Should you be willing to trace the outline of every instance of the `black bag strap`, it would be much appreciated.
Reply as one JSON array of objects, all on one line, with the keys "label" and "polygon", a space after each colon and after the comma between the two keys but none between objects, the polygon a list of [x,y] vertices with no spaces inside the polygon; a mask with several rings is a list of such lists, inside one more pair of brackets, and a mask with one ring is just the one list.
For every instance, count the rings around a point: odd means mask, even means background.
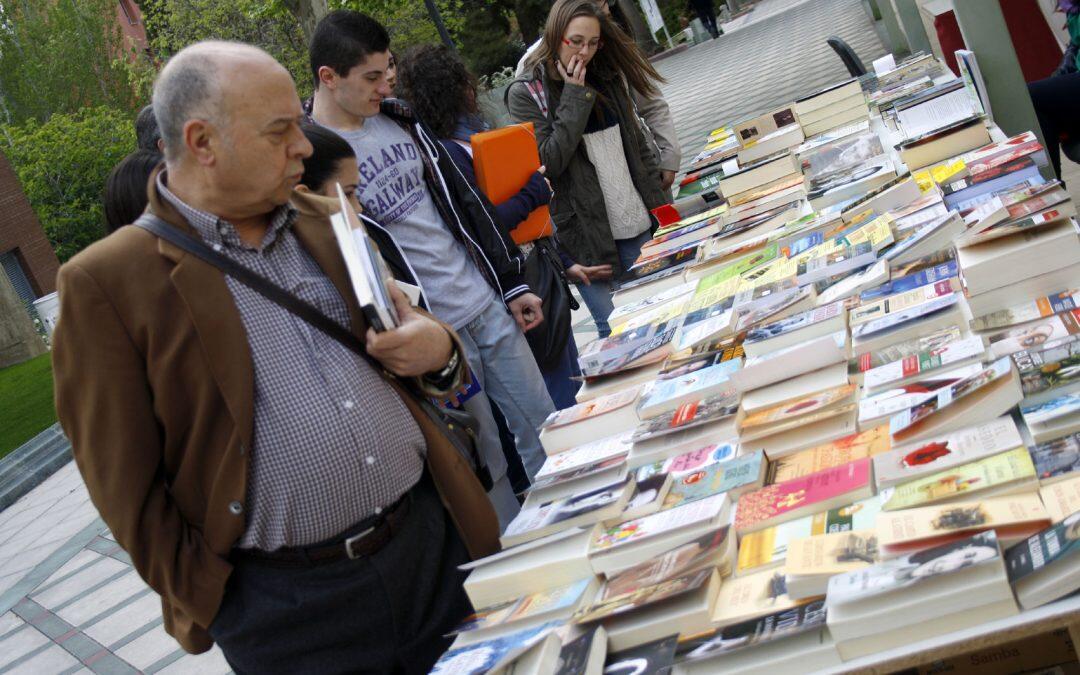
[{"label": "black bag strap", "polygon": [[352,332],[328,317],[319,309],[269,280],[212,248],[202,241],[169,224],[158,216],[145,212],[133,224],[144,229],[208,263],[254,290],[264,297],[289,311],[336,340],[364,359],[379,373],[384,368],[367,352],[362,342]]},{"label": "black bag strap", "polygon": [[[159,217],[145,212],[133,224],[171,243],[206,262],[254,290],[267,299],[289,311],[360,356],[378,373],[384,373],[387,378],[392,377],[375,358],[368,354],[362,341],[350,331],[327,316],[319,309],[257,273],[229,258],[200,240],[169,224]],[[471,434],[472,416],[465,411],[451,411],[438,408],[398,378],[406,391],[418,402],[423,411],[434,421],[446,427],[455,421]],[[487,467],[481,460],[474,443],[456,442],[451,433],[446,434],[471,464],[485,491],[490,490],[493,482]]]}]

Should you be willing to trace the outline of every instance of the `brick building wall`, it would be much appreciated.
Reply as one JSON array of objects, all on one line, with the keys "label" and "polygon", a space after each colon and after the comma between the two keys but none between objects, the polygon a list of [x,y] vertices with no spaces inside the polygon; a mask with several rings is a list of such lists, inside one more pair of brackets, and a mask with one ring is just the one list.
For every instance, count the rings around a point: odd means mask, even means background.
[{"label": "brick building wall", "polygon": [[6,156],[0,153],[0,256],[13,251],[35,294],[39,297],[54,291],[59,262]]}]

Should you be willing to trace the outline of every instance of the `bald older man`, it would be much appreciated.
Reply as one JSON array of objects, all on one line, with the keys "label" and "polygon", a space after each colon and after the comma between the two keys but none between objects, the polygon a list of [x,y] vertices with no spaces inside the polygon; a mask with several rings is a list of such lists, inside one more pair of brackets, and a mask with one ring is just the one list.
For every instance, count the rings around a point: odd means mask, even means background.
[{"label": "bald older man", "polygon": [[328,223],[331,205],[293,192],[311,147],[300,129],[301,106],[289,73],[264,52],[246,45],[214,42],[191,45],[168,62],[155,84],[153,103],[167,159],[148,184],[148,215],[201,240],[232,260],[304,299],[360,338],[383,367],[377,369],[339,342],[220,270],[140,227],[124,227],[65,263],[59,274],[61,317],[53,339],[57,410],[92,499],[141,576],[162,596],[165,627],[189,652],[205,651],[216,640],[237,672],[426,672],[447,644],[442,636],[469,611],[456,565],[498,546],[496,517],[475,476],[417,404],[415,389],[439,396],[461,385],[466,375],[461,347],[452,331],[395,295],[402,324],[382,334],[368,333]]}]

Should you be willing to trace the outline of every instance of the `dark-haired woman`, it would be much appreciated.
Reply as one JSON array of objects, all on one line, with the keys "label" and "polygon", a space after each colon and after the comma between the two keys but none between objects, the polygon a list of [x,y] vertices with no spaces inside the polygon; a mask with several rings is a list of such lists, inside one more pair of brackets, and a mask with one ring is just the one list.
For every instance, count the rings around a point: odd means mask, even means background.
[{"label": "dark-haired woman", "polygon": [[[470,140],[473,135],[488,130],[489,126],[481,117],[477,100],[478,93],[476,79],[459,57],[444,46],[422,45],[411,49],[403,55],[399,67],[399,95],[406,100],[433,131],[467,181],[475,186],[476,180]],[[561,409],[575,405],[580,382],[570,379],[581,374],[577,364],[577,351],[568,325],[568,334],[560,337],[566,344],[557,363],[538,363],[548,391],[556,407]],[[501,204],[492,207],[501,227],[508,232],[517,227],[536,208],[548,204],[551,199],[551,191],[541,172],[536,172],[519,192]],[[539,245],[554,247],[553,241],[546,240]],[[556,321],[557,317],[546,316],[545,321]]]},{"label": "dark-haired woman", "polygon": [[541,44],[527,61],[527,80],[514,82],[508,90],[508,107],[515,122],[533,122],[541,159],[556,196],[550,205],[560,242],[577,265],[567,271],[579,283],[579,291],[591,311],[601,337],[611,332],[607,320],[613,308],[611,276],[621,277],[636,259],[655,226],[649,211],[668,202],[661,184],[657,157],[649,146],[631,101],[631,91],[655,98],[661,77],[625,34],[590,0],[558,0],[549,13]]},{"label": "dark-haired woman", "polygon": [[111,233],[120,227],[134,222],[144,211],[148,203],[147,186],[150,175],[163,160],[161,152],[140,149],[129,154],[114,166],[107,179],[103,198],[104,216],[107,232]]}]

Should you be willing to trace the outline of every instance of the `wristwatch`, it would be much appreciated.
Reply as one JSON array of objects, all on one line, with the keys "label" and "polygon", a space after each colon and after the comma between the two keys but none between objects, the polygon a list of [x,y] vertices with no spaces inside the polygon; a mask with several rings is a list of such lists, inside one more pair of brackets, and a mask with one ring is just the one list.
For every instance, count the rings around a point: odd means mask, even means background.
[{"label": "wristwatch", "polygon": [[460,363],[460,355],[455,345],[446,365],[441,370],[425,374],[423,377],[428,383],[442,390],[447,390],[453,385]]}]

